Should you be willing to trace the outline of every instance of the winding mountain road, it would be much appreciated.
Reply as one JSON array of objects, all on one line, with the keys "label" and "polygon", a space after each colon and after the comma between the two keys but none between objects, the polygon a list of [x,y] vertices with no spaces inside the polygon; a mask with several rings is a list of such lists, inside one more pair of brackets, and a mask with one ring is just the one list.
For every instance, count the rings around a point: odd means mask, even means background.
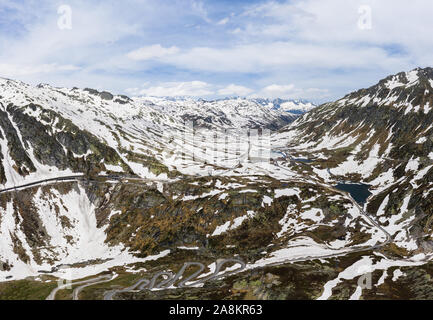
[{"label": "winding mountain road", "polygon": [[[104,296],[104,300],[114,300],[115,295],[122,292],[132,292],[136,290],[140,291],[146,289],[150,290],[155,289],[167,289],[175,284],[179,280],[181,279],[183,274],[188,267],[193,266],[198,266],[199,270],[194,272],[194,273],[183,279],[178,283],[177,288],[193,287],[211,280],[213,280],[240,272],[245,269],[246,265],[242,260],[235,258],[231,258],[227,259],[221,259],[216,262],[215,270],[208,277],[198,278],[194,283],[186,284],[196,278],[205,268],[204,264],[200,262],[185,262],[185,263],[175,276],[172,272],[161,271],[157,273],[149,280],[144,278],[139,280],[133,285],[127,288],[119,290],[114,290],[107,292]],[[230,262],[240,265],[240,268],[220,274],[220,270],[225,263]],[[168,278],[158,283],[156,282],[160,276],[167,276]]]},{"label": "winding mountain road", "polygon": [[[364,216],[368,221],[376,227],[383,232],[386,238],[386,241],[380,244],[370,247],[369,251],[370,250],[378,249],[392,242],[392,236],[378,223],[366,212],[364,210],[353,198],[348,192],[340,190],[332,186],[321,183],[316,180],[314,181],[299,179],[294,179],[294,181],[305,183],[313,183],[320,186],[333,192],[338,193],[346,198],[359,210],[360,214]],[[277,164],[276,166],[284,170],[290,170]]]},{"label": "winding mountain road", "polygon": [[129,177],[114,175],[99,175],[95,177],[89,177],[83,174],[79,174],[81,175],[76,175],[66,176],[51,178],[35,181],[28,183],[16,186],[5,188],[0,190],[0,193],[3,193],[15,191],[28,188],[46,183],[54,183],[72,181],[80,181],[99,182],[96,178],[103,178],[111,180],[124,181],[130,180],[148,182],[164,182],[173,181],[175,180],[158,179],[154,179],[135,177]]},{"label": "winding mountain road", "polygon": [[[286,263],[307,261],[311,260],[331,258],[351,253],[376,250],[392,242],[392,238],[390,234],[373,219],[363,209],[352,197],[349,193],[337,189],[333,187],[319,182],[300,179],[293,179],[293,182],[314,183],[333,192],[340,194],[349,200],[369,222],[383,232],[386,238],[384,242],[368,247],[353,248],[347,251],[319,256],[309,256],[300,258],[290,259],[268,265],[266,266],[278,265]],[[75,175],[45,179],[17,186],[7,188],[0,190],[0,194],[19,190],[47,183],[52,183],[72,181],[84,181],[97,182],[96,178],[104,178],[112,180],[122,181],[133,180],[147,182],[155,182],[168,181],[170,180],[152,179],[133,177],[125,177],[113,175],[102,175],[92,178],[82,175]],[[154,276],[152,281],[145,279],[141,279],[132,286],[119,290],[112,290],[106,293],[104,297],[105,300],[113,300],[116,294],[122,292],[132,291],[137,289],[142,290],[146,287],[153,288],[168,285],[168,287],[180,279],[180,272],[173,278],[162,281],[156,285],[156,279],[162,275],[167,275],[167,272],[160,272]],[[78,301],[80,293],[84,288],[111,281],[115,278],[109,274],[91,279],[74,283],[71,285],[82,285],[74,289],[73,294],[73,299]],[[211,280],[217,276],[226,276],[228,274],[218,275],[222,263],[211,276],[196,281],[191,285],[196,285]],[[188,266],[195,265],[199,266],[201,272],[205,267],[201,262],[186,262],[181,270],[182,274]],[[54,289],[46,299],[49,300],[54,300],[57,292],[68,287],[68,284]],[[188,279],[180,282],[179,287],[184,287],[187,281],[191,280],[195,277],[188,277]],[[245,268],[245,264],[241,261],[241,268],[229,274],[240,272]],[[278,165],[278,168],[287,169]],[[192,275],[198,276],[197,272]]]},{"label": "winding mountain road", "polygon": [[67,283],[63,285],[57,287],[53,289],[47,297],[46,300],[55,300],[56,295],[58,291],[70,288],[72,286],[79,285],[83,285],[73,290],[73,296],[74,300],[78,300],[78,296],[81,290],[88,286],[97,284],[99,283],[111,281],[114,277],[110,275],[104,275],[99,277],[72,283]]},{"label": "winding mountain road", "polygon": [[109,282],[113,280],[116,276],[117,275],[105,275],[103,276],[102,276],[95,278],[92,279],[78,287],[74,289],[72,296],[73,296],[73,300],[79,300],[79,295],[82,290],[87,287],[93,286],[99,284]]},{"label": "winding mountain road", "polygon": [[[353,198],[349,193],[328,185],[317,182],[313,182],[324,188],[336,193],[340,194],[346,198],[359,210],[360,214],[374,226],[378,228],[385,235],[386,239],[385,241],[369,247],[355,247],[346,251],[319,256],[308,256],[300,258],[290,259],[266,265],[267,266],[273,266],[287,263],[307,261],[321,259],[328,259],[352,253],[370,251],[379,249],[387,245],[393,241],[391,235],[381,226],[367,213],[364,210]],[[153,278],[152,282],[146,279],[141,279],[136,283],[130,287],[120,290],[114,290],[107,292],[104,296],[104,300],[113,300],[116,294],[123,292],[130,292],[136,290],[143,290],[147,285],[149,290],[153,288],[152,283],[154,285],[157,278],[162,275],[167,274],[167,272],[158,272]],[[182,274],[188,266],[194,264],[199,266],[200,270],[178,285],[178,287],[185,287],[185,283],[199,274],[205,267],[202,263],[196,262],[186,262],[177,275],[171,280],[162,281],[159,285],[163,285],[167,288],[175,283],[179,278],[179,274]],[[207,278],[196,281],[190,286],[212,280],[212,276]],[[231,274],[240,272],[245,269],[245,263],[242,268],[230,273]],[[312,183],[312,181],[305,180],[297,180],[293,182]],[[218,273],[220,269],[217,269],[214,275]],[[226,276],[226,274],[224,274],[219,277]]]}]

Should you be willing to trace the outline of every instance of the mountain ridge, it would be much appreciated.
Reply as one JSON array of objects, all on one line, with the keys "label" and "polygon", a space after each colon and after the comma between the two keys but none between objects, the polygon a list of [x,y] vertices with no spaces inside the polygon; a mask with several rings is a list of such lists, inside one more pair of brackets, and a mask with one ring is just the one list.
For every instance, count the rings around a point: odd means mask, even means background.
[{"label": "mountain ridge", "polygon": [[380,216],[381,222],[389,224],[384,228],[395,238],[400,240],[395,242],[403,250],[419,250],[423,247],[429,253],[433,247],[431,236],[425,236],[422,241],[421,234],[431,235],[433,231],[428,221],[433,215],[433,206],[431,200],[433,173],[433,111],[430,107],[433,100],[432,84],[433,74],[431,68],[423,69],[419,68],[387,77],[371,87],[353,92],[334,102],[324,104],[299,118],[279,131],[274,138],[281,146],[285,146],[300,156],[316,160],[309,170],[310,174],[327,183],[342,181],[350,181],[368,184],[372,193],[366,206],[368,212]]},{"label": "mountain ridge", "polygon": [[[90,89],[54,89],[43,86],[39,88],[0,80],[0,183],[7,191],[0,193],[0,280],[38,278],[44,273],[61,278],[81,279],[108,271],[121,277],[145,268],[155,273],[180,269],[184,263],[199,260],[212,273],[219,258],[235,256],[245,262],[247,269],[236,277],[222,277],[229,298],[241,288],[256,298],[254,283],[268,283],[265,278],[278,279],[289,269],[291,274],[306,280],[299,292],[312,299],[328,295],[338,297],[342,285],[349,293],[358,274],[352,270],[361,264],[373,273],[401,268],[427,268],[433,257],[433,162],[433,112],[429,109],[431,93],[425,91],[430,81],[421,79],[423,70],[414,71],[391,76],[372,87],[351,93],[339,100],[319,106],[291,121],[285,111],[272,110],[267,104],[239,99],[218,101],[170,101],[160,98],[128,98]],[[265,287],[263,295],[293,298],[292,281]],[[337,188],[339,184],[358,184],[368,189],[365,203],[357,203],[350,194]],[[69,177],[79,173],[80,179],[47,181],[43,178]],[[338,275],[347,271],[351,278],[342,282]],[[267,275],[259,279],[254,275],[264,267]],[[305,293],[304,285],[317,287],[312,293]],[[263,134],[263,128],[274,128],[269,137]],[[127,294],[141,298],[147,294],[140,292]],[[158,294],[170,293],[173,288],[163,288]],[[188,297],[188,290],[174,289]],[[294,262],[301,267],[293,272]]]}]

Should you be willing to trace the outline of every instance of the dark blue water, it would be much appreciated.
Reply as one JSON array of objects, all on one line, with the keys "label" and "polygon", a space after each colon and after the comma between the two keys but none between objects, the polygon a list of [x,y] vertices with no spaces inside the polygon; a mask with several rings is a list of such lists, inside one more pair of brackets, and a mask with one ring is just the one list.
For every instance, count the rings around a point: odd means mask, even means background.
[{"label": "dark blue water", "polygon": [[314,161],[306,158],[294,158],[291,160],[297,161],[295,162],[310,163]]},{"label": "dark blue water", "polygon": [[361,205],[365,203],[367,199],[371,194],[369,190],[370,185],[362,184],[339,183],[338,183],[335,187],[337,189],[343,191],[348,192],[357,203],[361,204]]}]

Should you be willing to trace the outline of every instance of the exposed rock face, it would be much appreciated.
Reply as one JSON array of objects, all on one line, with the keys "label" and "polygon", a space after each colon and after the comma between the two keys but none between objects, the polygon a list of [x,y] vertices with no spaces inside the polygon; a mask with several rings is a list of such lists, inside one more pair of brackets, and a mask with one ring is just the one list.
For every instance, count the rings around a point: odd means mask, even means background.
[{"label": "exposed rock face", "polygon": [[[247,263],[249,269],[233,277],[216,280],[207,287],[175,291],[177,298],[196,297],[266,299],[317,298],[322,297],[349,298],[356,288],[356,268],[361,264],[371,267],[375,278],[381,268],[407,267],[407,274],[397,281],[385,279],[386,287],[399,289],[399,284],[412,283],[410,294],[417,297],[431,297],[431,292],[418,280],[430,277],[431,267],[415,268],[431,258],[433,226],[433,154],[432,69],[418,69],[386,78],[373,87],[352,93],[337,101],[323,105],[298,118],[279,109],[286,108],[283,101],[276,101],[280,108],[269,108],[266,101],[231,99],[220,101],[197,101],[150,98],[130,98],[90,89],[64,89],[41,85],[36,88],[8,80],[0,80],[0,192],[0,215],[0,282],[12,275],[17,278],[53,272],[72,269],[82,277],[88,265],[98,270],[114,269],[130,265],[155,272],[179,270],[185,262],[200,260],[210,271],[218,259],[235,257]],[[273,154],[271,159],[253,156],[251,136],[233,132],[217,141],[213,139],[217,129],[243,131],[254,128],[280,130],[272,135],[271,146],[258,145]],[[371,194],[364,207],[332,186],[342,180],[369,184]],[[192,120],[200,129],[207,128],[211,135],[189,140],[184,137],[195,132],[183,124]],[[145,293],[121,293],[121,297],[136,298],[170,297],[165,290]],[[70,176],[74,174],[85,174],[85,180],[47,183],[46,178]],[[228,141],[231,148],[227,154],[215,147]],[[355,277],[349,279],[339,278],[344,270]],[[377,290],[392,294],[378,284]],[[307,158],[313,162],[301,162],[298,158]],[[32,186],[25,185],[35,181],[43,182]],[[148,257],[159,257],[149,264]]]},{"label": "exposed rock face", "polygon": [[[0,148],[0,156],[3,160],[0,166],[0,181],[4,184],[12,184],[22,180],[31,173],[36,177],[44,170],[69,172],[84,173],[116,172],[142,176],[165,174],[171,176],[176,175],[176,167],[170,167],[164,163],[167,159],[162,156],[162,151],[168,149],[173,152],[170,140],[167,135],[180,130],[186,121],[192,121],[196,127],[205,127],[211,130],[261,128],[278,129],[295,119],[295,115],[277,111],[253,101],[244,99],[233,99],[225,101],[160,100],[133,99],[120,94],[116,96],[110,93],[87,88],[83,90],[77,89],[54,88],[44,84],[34,87],[10,80],[1,79],[0,84],[0,138],[4,142]],[[5,164],[14,169],[5,168]]]},{"label": "exposed rock face", "polygon": [[[132,183],[112,183],[109,179],[86,182],[69,182],[33,187],[13,193],[0,194],[0,225],[12,232],[8,235],[2,234],[3,246],[0,252],[0,259],[9,265],[12,272],[17,272],[26,265],[41,269],[49,269],[60,264],[71,264],[86,261],[113,259],[124,246],[139,257],[144,257],[185,245],[199,247],[205,256],[217,257],[231,247],[241,250],[243,259],[252,263],[261,258],[265,250],[281,250],[288,241],[310,237],[314,229],[314,244],[326,246],[343,236],[350,246],[364,245],[378,231],[360,216],[353,213],[354,208],[350,201],[337,197],[332,191],[306,183],[298,183],[298,195],[281,196],[278,190],[284,190],[283,184],[275,179],[265,178],[258,182],[248,178],[216,178],[207,177],[166,183],[162,192],[158,184]],[[285,229],[286,220],[298,223],[298,227]],[[309,206],[315,208],[316,217],[310,217]],[[308,201],[309,205],[304,207],[302,201]],[[262,204],[265,198],[268,205]]]},{"label": "exposed rock face", "polygon": [[[69,169],[73,172],[87,173],[90,168],[96,168],[100,171],[104,170],[104,166],[99,163],[104,162],[110,164],[118,164],[128,172],[132,172],[114,149],[106,145],[90,133],[80,129],[70,121],[62,117],[53,111],[44,109],[40,106],[32,104],[23,107],[19,107],[9,104],[5,111],[0,110],[0,121],[3,133],[2,139],[6,139],[10,158],[16,164],[12,167],[19,175],[24,177],[29,174],[37,171],[35,164],[50,166],[62,171]],[[42,121],[36,121],[36,119],[25,112],[26,108],[39,113]],[[90,152],[89,156],[82,156]],[[2,171],[5,171],[2,164]]]},{"label": "exposed rock face", "polygon": [[[0,121],[2,132],[0,138],[6,140],[9,149],[9,153],[11,157],[15,162],[16,166],[14,169],[18,171],[18,173],[22,175],[26,175],[30,172],[34,172],[36,170],[33,164],[26,153],[25,150],[29,148],[27,141],[21,141],[18,136],[17,132],[10,120],[8,113],[4,111],[0,110]],[[2,165],[2,172],[4,172],[4,168]],[[3,152],[6,150],[2,150]],[[1,157],[4,158],[4,156]]]},{"label": "exposed rock face", "polygon": [[315,166],[323,179],[327,172],[321,170],[329,167],[332,174],[331,179],[343,179],[363,182],[373,186],[373,195],[369,200],[366,207],[369,213],[377,214],[380,220],[401,242],[402,251],[408,250],[415,254],[419,252],[431,252],[432,241],[430,237],[433,231],[430,221],[433,216],[432,196],[433,164],[433,68],[425,68],[401,73],[386,78],[370,88],[356,91],[335,102],[325,104],[298,119],[292,124],[280,131],[279,137],[295,150],[310,158],[321,157]]},{"label": "exposed rock face", "polygon": [[111,100],[115,97],[110,93],[105,91],[100,93],[100,97],[105,100]]}]

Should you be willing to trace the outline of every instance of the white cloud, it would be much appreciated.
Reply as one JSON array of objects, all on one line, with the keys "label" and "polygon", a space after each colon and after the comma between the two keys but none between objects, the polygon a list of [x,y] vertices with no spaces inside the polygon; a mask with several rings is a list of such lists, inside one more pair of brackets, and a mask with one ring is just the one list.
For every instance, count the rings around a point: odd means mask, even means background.
[{"label": "white cloud", "polygon": [[227,18],[224,18],[217,22],[217,25],[224,25],[228,23],[230,19],[228,18],[230,17],[225,17]]},{"label": "white cloud", "polygon": [[312,99],[312,100],[325,98],[329,96],[329,93],[327,89],[312,88],[298,88],[293,84],[271,84],[263,88],[258,92],[251,97],[275,98],[298,99]]},{"label": "white cloud", "polygon": [[211,21],[208,16],[208,12],[205,7],[203,2],[201,1],[199,1],[193,0],[191,4],[191,11],[195,13],[208,23],[212,22]]},{"label": "white cloud", "polygon": [[[48,82],[54,78],[63,82],[68,82],[71,75],[75,75],[84,70],[94,70],[97,65],[117,54],[120,47],[114,47],[113,44],[127,36],[136,34],[138,30],[137,24],[129,22],[119,13],[119,7],[97,3],[77,1],[69,1],[72,11],[72,30],[60,30],[57,23],[60,16],[57,11],[59,4],[55,1],[48,1],[40,2],[26,1],[9,7],[12,14],[4,17],[8,28],[0,29],[0,60],[3,64],[0,71],[2,76],[13,78],[28,82]],[[87,73],[88,77],[77,76],[75,86],[90,86],[88,79],[94,78],[98,73],[93,71],[93,75]],[[0,6],[0,13],[4,7],[3,2]],[[58,76],[59,72],[63,73],[63,77]],[[107,65],[103,70],[109,71]],[[8,25],[8,19],[13,21]],[[111,79],[113,83],[117,79]],[[64,74],[69,74],[66,78]]]},{"label": "white cloud", "polygon": [[198,97],[202,96],[206,96],[214,94],[211,88],[211,85],[205,82],[199,81],[192,81],[188,82],[170,82],[162,83],[157,86],[153,86],[142,89],[137,94],[152,96],[156,96],[160,97],[167,96],[171,97],[180,96]]},{"label": "white cloud", "polygon": [[59,65],[55,63],[49,64],[34,65],[26,64],[28,65],[16,64],[6,64],[2,63],[0,66],[0,74],[11,78],[16,77],[38,74],[47,73],[56,73],[68,71],[75,71],[80,69],[79,67],[72,65]]},{"label": "white cloud", "polygon": [[231,84],[226,87],[219,90],[218,89],[218,94],[224,96],[234,96],[232,95],[241,96],[246,96],[252,93],[254,91],[253,90],[244,86],[237,85],[233,84]]},{"label": "white cloud", "polygon": [[288,95],[288,94],[292,93],[295,87],[293,84],[283,85],[272,84],[272,85],[267,86],[261,91],[267,95],[275,96],[275,97]]},{"label": "white cloud", "polygon": [[299,88],[292,84],[270,84],[256,91],[250,88],[241,85],[231,84],[225,87],[218,89],[217,85],[201,81],[192,81],[188,82],[167,82],[161,83],[155,86],[151,86],[148,82],[139,87],[130,87],[124,91],[133,96],[143,95],[161,97],[201,97],[206,96],[210,98],[217,97],[238,96],[250,98],[268,98],[272,99],[276,98],[297,99],[309,99],[313,100],[326,98],[330,95],[327,89],[311,88]]},{"label": "white cloud", "polygon": [[163,47],[159,44],[154,44],[154,45],[142,47],[136,50],[132,51],[127,54],[127,57],[133,60],[146,60],[153,59],[175,54],[179,52],[179,48],[175,46],[173,46],[165,48]]},{"label": "white cloud", "polygon": [[[39,2],[25,0],[21,2],[0,0],[0,11],[8,14],[2,15],[3,27],[0,31],[0,75],[38,83],[53,81],[54,85],[67,83],[73,86],[114,86],[118,92],[128,87],[138,87],[144,81],[161,82],[194,79],[210,82],[217,78],[218,86],[212,86],[206,92],[223,90],[235,81],[239,85],[254,88],[276,84],[281,85],[296,84],[295,90],[286,94],[329,95],[324,89],[328,87],[334,99],[350,91],[370,85],[384,76],[419,66],[430,66],[433,60],[433,41],[425,32],[433,29],[433,1],[413,0],[408,5],[407,0],[342,0],[262,1],[258,4],[230,6],[229,12],[224,4],[207,5],[207,0],[174,1],[174,5],[154,0],[118,2],[94,2],[78,0],[67,1],[72,9],[72,30],[58,30],[57,25],[59,3],[54,0]],[[373,21],[371,30],[359,30],[359,5],[371,5]],[[155,85],[155,90],[164,85]],[[215,34],[215,24],[219,32]],[[268,90],[262,93],[272,94]]]},{"label": "white cloud", "polygon": [[332,68],[391,68],[407,63],[407,58],[399,56],[390,56],[384,49],[375,47],[364,47],[356,48],[327,44],[305,44],[278,41],[269,43],[252,43],[223,48],[197,47],[173,55],[161,57],[160,61],[182,68],[204,71],[221,72],[241,72],[252,73],[269,72],[284,69],[304,67]]}]

